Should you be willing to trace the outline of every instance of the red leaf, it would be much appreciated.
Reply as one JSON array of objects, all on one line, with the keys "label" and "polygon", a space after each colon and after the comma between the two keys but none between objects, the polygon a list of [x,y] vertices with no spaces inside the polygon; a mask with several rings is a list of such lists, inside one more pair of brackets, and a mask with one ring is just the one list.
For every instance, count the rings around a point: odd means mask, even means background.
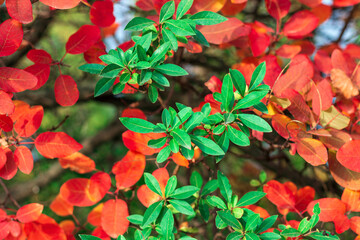
[{"label": "red leaf", "polygon": [[[6,163],[7,161],[6,151],[2,148],[0,148],[0,169],[2,169]],[[0,212],[0,222],[1,220],[1,210]]]},{"label": "red leaf", "polygon": [[36,86],[31,89],[32,90],[36,90],[40,88],[46,83],[49,78],[50,74],[50,65],[46,64],[35,64],[23,69],[26,71],[34,75],[38,80]]},{"label": "red leaf", "polygon": [[321,5],[322,0],[300,0],[298,1],[305,5],[311,8],[313,8],[319,5],[320,3]]},{"label": "red leaf", "polygon": [[304,98],[301,94],[296,91],[292,89],[286,89],[282,94],[282,96],[290,100],[291,104],[288,108],[287,108],[294,117],[296,119],[302,122],[311,122],[313,119],[312,113]]},{"label": "red leaf", "polygon": [[8,132],[12,131],[13,127],[13,122],[11,118],[5,115],[0,115],[0,129],[4,131],[4,132]]},{"label": "red leaf", "polygon": [[266,0],[265,3],[266,3],[266,7],[268,11],[271,16],[278,20],[284,17],[288,14],[291,4],[292,3],[288,0]]},{"label": "red leaf", "polygon": [[91,210],[91,211],[88,215],[87,220],[89,223],[95,226],[100,226],[101,224],[101,217],[102,211],[104,204],[105,203],[101,203]]},{"label": "red leaf", "polygon": [[17,166],[15,160],[14,162],[14,157],[12,151],[8,148],[6,148],[2,150],[4,150],[6,155],[6,162],[4,166],[0,169],[0,177],[1,177],[6,180],[9,180],[15,176],[17,172]]},{"label": "red leaf", "polygon": [[20,146],[15,150],[14,155],[14,159],[17,164],[20,171],[26,174],[30,174],[33,168],[33,164],[34,162],[33,157],[31,152],[28,147],[22,146]]},{"label": "red leaf", "polygon": [[360,144],[360,140],[351,140],[343,145],[338,151],[336,157],[339,162],[345,167],[351,170],[356,172],[360,172],[360,147],[359,149]]},{"label": "red leaf", "polygon": [[90,18],[91,22],[99,27],[103,27],[102,28],[110,26],[114,23],[115,19],[114,15],[113,14],[113,2],[108,0],[104,0],[106,1],[98,1],[94,2],[90,11]]},{"label": "red leaf", "polygon": [[343,7],[355,5],[355,4],[360,3],[360,0],[334,0],[333,5],[333,6],[338,7]]},{"label": "red leaf", "polygon": [[123,110],[121,117],[123,117],[138,118],[146,120],[147,119],[146,116],[142,110],[134,108],[127,108]]},{"label": "red leaf", "polygon": [[74,54],[78,54],[82,53],[86,51],[100,39],[100,30],[97,26],[85,25],[84,25],[80,27],[80,28],[77,32],[70,36],[70,37],[66,44],[66,49],[67,53]]},{"label": "red leaf", "polygon": [[[153,192],[144,184],[145,185],[140,186],[140,187],[137,192],[137,196],[139,200],[144,206],[148,207],[152,204],[160,200],[162,197],[157,194]],[[164,168],[162,168],[155,170],[152,175],[158,180],[161,189],[163,193],[169,177],[168,171]]]},{"label": "red leaf", "polygon": [[263,191],[268,194],[266,196],[270,202],[271,202],[281,209],[287,209],[285,208],[295,209],[295,202],[296,200],[294,195],[292,191],[286,186],[274,180],[272,180],[263,186]]},{"label": "red leaf", "polygon": [[42,213],[44,206],[40,204],[36,203],[32,203],[24,206],[19,209],[16,214],[16,218],[21,222],[23,223],[27,223],[35,221],[39,218]]},{"label": "red leaf", "polygon": [[19,47],[22,41],[23,37],[23,32],[21,23],[17,21],[12,19],[9,19],[5,21],[0,25],[0,57],[7,56],[13,54]]},{"label": "red leaf", "polygon": [[154,6],[152,1],[146,0],[139,0],[136,2],[136,6],[145,11],[149,11],[154,10]]},{"label": "red leaf", "polygon": [[111,240],[111,239],[101,227],[100,226],[96,228],[95,228],[92,233],[92,235],[98,237],[103,240]]},{"label": "red leaf", "polygon": [[328,153],[326,148],[321,141],[320,141],[316,139],[306,138],[302,138],[297,141],[297,151],[301,157],[303,157],[305,161],[306,161],[312,165],[315,166],[326,164],[328,160]]},{"label": "red leaf", "polygon": [[84,53],[84,58],[86,62],[91,63],[96,63],[100,64],[104,63],[98,58],[101,56],[106,54],[105,48],[106,48],[103,42],[101,41],[99,41],[92,46],[85,52]]},{"label": "red leaf", "polygon": [[68,9],[76,7],[80,2],[82,0],[65,0],[67,1],[61,0],[40,0],[40,2],[42,2],[44,4],[57,9]]},{"label": "red leaf", "polygon": [[271,87],[273,87],[273,85],[282,70],[277,60],[277,57],[276,57],[272,55],[267,55],[260,60],[266,62],[266,74],[263,82]]},{"label": "red leaf", "polygon": [[32,8],[32,4],[30,0],[7,0],[6,3],[6,7],[10,16],[14,19],[22,23],[29,23],[33,21]]},{"label": "red leaf", "polygon": [[356,234],[360,235],[360,218],[359,216],[355,216],[351,218],[350,221],[350,226],[351,230],[355,232]]},{"label": "red leaf", "polygon": [[95,170],[95,162],[91,159],[83,154],[79,152],[76,152],[64,158],[59,158],[59,162],[62,167],[66,169],[66,168],[70,168],[70,170],[77,172],[81,174],[87,173]]},{"label": "red leaf", "polygon": [[103,229],[109,236],[113,238],[117,238],[119,235],[123,235],[127,230],[130,224],[127,218],[129,216],[128,207],[125,201],[124,201],[120,199],[117,199],[113,200],[109,200],[105,203],[102,211],[101,220],[101,225]]},{"label": "red leaf", "polygon": [[254,57],[257,57],[263,54],[270,44],[270,36],[268,33],[268,28],[263,24],[259,22],[255,21],[255,23],[251,24],[252,28],[249,35],[249,40],[251,49]]},{"label": "red leaf", "polygon": [[279,114],[277,114],[272,117],[272,125],[275,131],[284,138],[287,139],[290,137],[293,140],[297,139],[297,136],[299,132],[306,131],[305,125],[294,122],[291,122],[291,119],[285,115]]},{"label": "red leaf", "polygon": [[55,98],[58,104],[65,107],[66,106],[71,106],[75,104],[79,98],[79,91],[76,83],[72,77],[68,75],[61,75],[56,79],[54,88],[55,94]]},{"label": "red leaf", "polygon": [[222,23],[216,25],[210,26],[203,26],[199,27],[199,31],[201,31],[208,41],[209,43],[218,44],[226,43],[236,39],[243,36],[247,36],[248,35],[250,31],[250,27],[244,24],[243,22],[236,18],[229,18],[228,20]]},{"label": "red leaf", "polygon": [[52,62],[52,58],[50,54],[44,50],[40,49],[31,49],[27,54],[27,58],[35,63],[44,64],[51,64]]},{"label": "red leaf", "polygon": [[51,210],[55,213],[60,216],[67,216],[73,214],[73,211],[74,207],[62,198],[62,197],[59,193],[49,206]]},{"label": "red leaf", "polygon": [[0,67],[0,88],[7,92],[21,92],[32,88],[36,86],[37,82],[37,78],[32,74],[23,70],[14,68],[6,67]]},{"label": "red leaf", "polygon": [[320,221],[327,222],[335,221],[335,219],[344,215],[346,211],[346,204],[341,201],[340,199],[332,198],[323,198],[313,201],[308,205],[307,210],[310,215],[313,215],[313,209],[316,204],[319,203],[319,204],[321,211],[319,215]]},{"label": "red leaf", "polygon": [[300,92],[305,85],[310,82],[310,79],[313,79],[314,71],[312,63],[309,58],[305,55],[300,54],[293,58],[288,69],[285,74],[280,77],[279,80],[275,82],[273,89],[275,95],[281,97],[282,93],[285,90],[290,88]]},{"label": "red leaf", "polygon": [[332,7],[324,4],[319,4],[319,5],[311,9],[311,12],[315,14],[319,19],[319,25],[321,24],[331,17],[332,13]]},{"label": "red leaf", "polygon": [[332,68],[331,58],[329,56],[324,50],[318,50],[315,55],[314,60],[315,64],[320,71],[324,73],[329,74]]},{"label": "red leaf", "polygon": [[281,46],[276,52],[277,55],[284,58],[293,58],[298,54],[299,54],[301,50],[301,46],[297,45],[289,45],[285,44]]},{"label": "red leaf", "polygon": [[145,167],[146,163],[145,159],[145,155],[136,152],[130,151],[128,151],[128,152],[124,157],[123,159],[114,164],[113,168],[112,169],[112,173],[115,174],[117,188],[120,189],[128,188],[132,186],[142,177]]},{"label": "red leaf", "polygon": [[0,114],[3,115],[10,115],[14,112],[15,106],[12,101],[11,98],[8,93],[7,93],[2,90],[0,90]]},{"label": "red leaf", "polygon": [[70,136],[63,132],[44,132],[39,135],[35,140],[35,145],[40,154],[47,158],[59,158],[68,156],[82,149],[82,145],[77,142]]},{"label": "red leaf", "polygon": [[342,70],[346,75],[351,76],[352,72],[355,67],[354,63],[349,55],[345,54],[341,51],[339,49],[335,49],[332,53],[331,56],[331,60],[332,66],[333,68]]},{"label": "red leaf", "polygon": [[324,111],[330,108],[332,104],[332,101],[333,97],[331,85],[327,79],[323,79],[315,85],[312,85],[312,90],[311,88],[312,94],[312,108],[314,112],[317,116],[320,116],[321,111]]},{"label": "red leaf", "polygon": [[[100,172],[93,175],[90,179],[82,178],[77,178],[71,179],[66,182],[61,186],[60,190],[60,194],[63,199],[72,205],[77,206],[85,207],[86,206],[91,206],[95,204],[101,200],[105,195],[110,188],[111,182],[110,175]],[[98,182],[102,180],[104,181],[102,184]]]},{"label": "red leaf", "polygon": [[309,203],[314,200],[315,195],[315,191],[312,187],[308,186],[307,186],[300,189],[296,192],[296,204],[295,206],[298,211],[301,212],[305,211]]},{"label": "red leaf", "polygon": [[340,234],[344,232],[350,228],[350,221],[346,215],[340,215],[334,220],[335,230],[337,234]]},{"label": "red leaf", "polygon": [[43,118],[44,112],[43,107],[41,106],[34,106],[23,112],[23,113],[16,121],[14,128],[18,135],[24,137],[29,137],[35,133],[37,131],[41,124]]},{"label": "red leaf", "polygon": [[130,150],[141,153],[148,156],[152,155],[161,151],[161,148],[157,149],[151,148],[147,146],[148,141],[152,140],[153,139],[158,139],[162,137],[165,137],[166,135],[162,133],[150,133],[146,134],[136,133],[129,130],[128,130],[123,133],[122,137],[124,145]]},{"label": "red leaf", "polygon": [[288,20],[284,26],[283,31],[284,35],[289,38],[295,39],[299,39],[304,37],[310,33],[318,26],[319,22],[319,18],[311,12],[308,10],[304,10],[296,13]]}]

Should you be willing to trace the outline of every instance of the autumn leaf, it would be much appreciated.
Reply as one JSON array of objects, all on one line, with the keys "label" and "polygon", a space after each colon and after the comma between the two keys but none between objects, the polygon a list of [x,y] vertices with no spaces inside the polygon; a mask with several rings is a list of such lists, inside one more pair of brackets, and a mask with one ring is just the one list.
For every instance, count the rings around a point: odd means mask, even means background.
[{"label": "autumn leaf", "polygon": [[23,32],[21,23],[13,19],[9,19],[0,24],[0,57],[7,56],[13,54],[19,47],[23,39]]},{"label": "autumn leaf", "polygon": [[105,202],[102,210],[101,219],[101,225],[103,229],[109,236],[113,238],[117,238],[119,235],[123,235],[127,230],[129,225],[129,220],[128,222],[127,218],[129,215],[128,208],[126,202],[120,199],[117,199],[113,200],[109,200]]},{"label": "autumn leaf", "polygon": [[36,203],[32,203],[24,206],[19,209],[16,214],[16,218],[21,222],[23,223],[27,223],[35,221],[39,218],[42,213],[44,206],[40,204]]}]

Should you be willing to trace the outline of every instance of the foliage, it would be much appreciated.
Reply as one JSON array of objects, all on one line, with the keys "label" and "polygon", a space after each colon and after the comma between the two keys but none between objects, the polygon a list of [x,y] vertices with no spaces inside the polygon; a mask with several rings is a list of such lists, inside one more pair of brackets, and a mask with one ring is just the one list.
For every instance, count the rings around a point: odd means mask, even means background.
[{"label": "foliage", "polygon": [[[136,4],[144,15],[133,17],[124,28],[133,34],[130,40],[107,52],[102,40],[109,35],[114,35],[118,26],[113,15],[115,1],[45,0],[7,0],[5,4],[9,17],[0,24],[0,57],[11,58],[25,49],[26,58],[34,64],[22,69],[4,65],[0,69],[0,119],[1,137],[0,160],[0,183],[6,195],[0,209],[0,239],[75,239],[78,235],[82,240],[111,239],[204,239],[207,231],[213,239],[319,239],[340,239],[338,235],[353,232],[360,236],[360,217],[355,214],[360,211],[359,156],[359,102],[360,77],[358,65],[360,47],[350,43],[343,49],[335,43],[315,50],[312,35],[319,25],[331,16],[333,8],[352,7],[355,12],[358,1],[334,1],[332,8],[318,1],[265,0],[264,8],[276,23],[267,25],[254,19],[247,22],[240,21],[241,13],[250,1],[244,0],[138,0]],[[46,129],[41,127],[45,114],[43,105],[32,105],[20,100],[26,90],[35,91],[45,87],[55,71],[54,96],[57,104],[65,108],[83,100],[79,88],[80,83],[67,73],[65,60],[82,53],[87,63],[75,67],[93,78],[100,77],[94,88],[94,98],[111,97],[112,101],[127,96],[142,98],[122,111],[120,119],[123,143],[127,149],[121,160],[101,168],[89,155],[92,147],[87,140],[82,143],[63,131],[58,131],[66,121],[68,116],[56,126]],[[32,17],[33,5],[51,7],[53,12],[77,7],[81,2],[90,7],[89,18],[93,25],[84,24],[66,40],[64,53],[59,61],[44,49],[27,49],[21,46],[26,32],[23,27],[37,21]],[[57,159],[62,168],[67,168],[79,174],[64,181],[49,205],[51,211],[61,217],[72,217],[66,219],[50,217],[41,201],[19,204],[3,180],[16,179],[18,168],[23,174],[30,175],[39,156],[49,159]],[[280,178],[268,180],[268,171],[261,171],[258,179],[251,180],[249,185],[258,189],[239,194],[235,190],[237,183],[219,169],[220,162],[226,165],[230,154],[255,161],[264,156],[265,161],[260,162],[265,170],[281,170],[281,160],[284,159],[293,172],[286,171],[288,178],[299,176],[308,179],[307,170],[325,170],[326,180],[331,176],[338,185],[330,185],[334,192],[321,192],[314,181],[308,181],[306,186],[299,188],[291,181],[280,183]],[[182,84],[184,79],[191,78],[195,68],[182,62],[185,50],[191,55],[205,51],[202,47],[236,55],[237,63],[217,74],[223,74],[222,80],[213,75],[205,84],[203,102],[185,105],[179,101],[169,104],[176,84]],[[152,106],[161,105],[152,114],[139,109],[146,101],[142,96],[146,94]],[[76,210],[91,207],[86,222],[78,219]],[[306,167],[296,171],[296,154],[306,161]],[[270,215],[270,202],[276,207],[278,215]],[[187,169],[187,178],[178,173],[182,167]],[[300,6],[299,10],[289,11],[292,4]],[[117,136],[117,124],[109,129]],[[327,221],[334,224],[334,231],[328,226]],[[333,197],[340,190],[341,198]],[[191,82],[189,89],[197,91]],[[255,11],[262,2],[257,1]],[[107,115],[103,108],[100,115]],[[273,161],[280,162],[274,168]],[[162,99],[165,92],[168,100]]]}]

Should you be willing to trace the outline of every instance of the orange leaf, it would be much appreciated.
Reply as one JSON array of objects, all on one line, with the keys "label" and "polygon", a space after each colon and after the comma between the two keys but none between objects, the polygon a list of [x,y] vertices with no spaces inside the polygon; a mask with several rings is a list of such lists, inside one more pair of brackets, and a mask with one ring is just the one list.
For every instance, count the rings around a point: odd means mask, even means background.
[{"label": "orange leaf", "polygon": [[203,26],[199,27],[199,31],[203,33],[204,37],[205,36],[209,43],[218,44],[227,43],[240,37],[248,35],[250,31],[250,27],[244,24],[243,22],[236,18],[229,18],[228,20],[222,23],[216,25],[210,26]]},{"label": "orange leaf", "polygon": [[31,89],[36,86],[37,82],[37,78],[32,74],[24,70],[8,67],[0,67],[0,88],[7,92],[20,92],[24,91],[28,89]]},{"label": "orange leaf", "polygon": [[95,170],[95,162],[91,159],[83,154],[79,152],[78,152],[73,153],[73,154],[63,158],[59,158],[59,162],[62,167],[66,169],[66,168],[70,168],[70,170],[77,172],[81,174],[87,173],[92,171]]},{"label": "orange leaf", "polygon": [[225,4],[226,2],[226,0],[209,0],[205,1],[201,0],[195,0],[190,10],[191,13],[194,14],[201,11],[208,11],[217,12],[221,10]]},{"label": "orange leaf", "polygon": [[104,204],[105,203],[101,203],[91,210],[91,211],[88,215],[87,220],[89,223],[95,226],[100,226],[101,224],[101,216]]},{"label": "orange leaf", "polygon": [[14,159],[17,164],[20,171],[26,174],[30,174],[33,168],[34,161],[33,158],[31,151],[27,147],[23,146],[20,146],[15,150],[14,155]]},{"label": "orange leaf", "polygon": [[341,200],[334,198],[324,198],[313,201],[308,205],[307,210],[310,215],[313,215],[313,208],[318,202],[320,207],[321,211],[319,215],[320,221],[326,222],[330,222],[335,221],[340,215],[340,217],[344,215],[346,211],[346,204],[341,201]]},{"label": "orange leaf", "polygon": [[312,113],[310,109],[310,108],[305,101],[304,97],[298,92],[292,89],[286,89],[282,94],[282,96],[290,100],[291,104],[287,109],[293,115],[295,119],[300,121],[303,122],[311,122],[313,119]]},{"label": "orange leaf", "polygon": [[128,208],[126,202],[120,199],[116,199],[114,200],[109,200],[105,202],[101,216],[101,225],[103,229],[109,236],[113,238],[117,238],[120,235],[124,234],[127,230],[129,226],[129,220],[128,222],[127,218],[129,215]]},{"label": "orange leaf", "polygon": [[80,0],[65,0],[67,1],[59,0],[40,0],[40,2],[42,2],[44,4],[57,9],[68,9],[76,7],[80,2]]},{"label": "orange leaf", "polygon": [[136,133],[129,130],[126,130],[122,135],[123,142],[126,147],[130,150],[133,151],[138,152],[145,155],[152,155],[161,151],[162,148],[157,149],[151,148],[147,146],[148,141],[152,140],[153,139],[158,139],[167,136],[163,133],[150,133],[146,134]]},{"label": "orange leaf", "polygon": [[302,132],[306,131],[305,125],[294,122],[291,122],[291,119],[285,115],[280,114],[276,114],[272,116],[272,125],[275,131],[284,138],[286,139],[291,138],[292,140],[296,140],[299,133]]},{"label": "orange leaf", "polygon": [[351,218],[350,221],[350,226],[351,230],[355,232],[356,234],[360,235],[360,218],[359,216],[355,216]]},{"label": "orange leaf", "polygon": [[121,117],[123,117],[138,118],[146,120],[147,119],[146,116],[142,110],[135,108],[127,108],[123,110]]},{"label": "orange leaf", "polygon": [[189,167],[189,160],[187,160],[179,151],[178,153],[174,153],[171,158],[172,158],[174,162],[178,165],[183,166],[187,168]]},{"label": "orange leaf", "polygon": [[124,156],[124,158],[118,162],[113,165],[112,171],[115,175],[117,188],[120,189],[128,188],[132,186],[142,177],[145,167],[146,163],[145,159],[145,155],[136,152],[130,151]]},{"label": "orange leaf", "polygon": [[343,7],[355,5],[355,4],[360,3],[360,0],[334,0],[333,5],[336,7]]},{"label": "orange leaf", "polygon": [[336,157],[339,162],[345,167],[351,170],[356,172],[360,172],[360,147],[359,149],[360,144],[360,140],[351,140],[343,145],[338,151]]},{"label": "orange leaf", "polygon": [[22,24],[17,21],[13,19],[9,19],[5,21],[0,25],[0,57],[7,56],[13,54],[19,47],[20,46],[23,39],[23,35]]},{"label": "orange leaf", "polygon": [[10,115],[14,112],[15,106],[10,97],[9,94],[2,90],[0,90],[0,115]]},{"label": "orange leaf", "polygon": [[9,180],[15,176],[17,172],[17,166],[15,161],[13,155],[12,151],[8,148],[3,148],[4,152],[5,150],[6,158],[6,162],[0,170],[0,177],[6,180]]},{"label": "orange leaf", "polygon": [[21,222],[23,223],[27,223],[35,221],[39,218],[42,213],[44,206],[40,204],[36,203],[32,203],[24,206],[19,209],[16,214],[16,218]]},{"label": "orange leaf", "polygon": [[334,129],[330,129],[327,131],[331,134],[330,135],[329,137],[324,136],[320,136],[319,138],[321,142],[325,144],[329,149],[337,150],[343,146],[346,143],[350,141],[351,141],[351,136],[347,133],[346,132]]},{"label": "orange leaf", "polygon": [[38,129],[40,126],[43,118],[44,112],[43,107],[39,105],[26,109],[17,120],[14,126],[15,131],[17,132],[19,136],[25,137],[29,137],[35,133]]},{"label": "orange leaf", "polygon": [[304,37],[310,33],[318,26],[319,22],[319,18],[311,12],[308,10],[304,10],[302,11],[296,12],[285,24],[283,28],[283,32],[286,37],[294,39],[299,39]]},{"label": "orange leaf", "polygon": [[319,25],[321,24],[331,17],[332,13],[332,7],[324,4],[319,4],[319,5],[311,9],[310,11],[314,14],[319,18]]},{"label": "orange leaf", "polygon": [[222,15],[233,16],[239,13],[244,9],[245,9],[247,2],[247,0],[240,3],[235,2],[231,0],[226,0],[226,2],[222,9],[221,10]]},{"label": "orange leaf", "polygon": [[295,197],[293,193],[288,187],[283,184],[279,183],[278,181],[272,180],[268,182],[268,183],[264,185],[263,190],[266,194],[267,193],[266,197],[267,197],[269,201],[276,205],[279,209],[295,209],[295,201],[296,201]]},{"label": "orange leaf", "polygon": [[314,200],[315,194],[315,189],[309,186],[307,186],[297,190],[295,197],[296,195],[296,204],[295,206],[298,211],[301,212],[305,211],[309,203]]},{"label": "orange leaf", "polygon": [[291,45],[283,44],[276,52],[276,54],[281,57],[288,58],[292,58],[299,54],[301,50],[301,46],[297,45]]},{"label": "orange leaf", "polygon": [[356,191],[349,189],[345,188],[341,197],[341,200],[345,203],[347,204],[347,211],[349,211],[360,212],[360,191]]},{"label": "orange leaf", "polygon": [[67,216],[73,214],[73,206],[63,199],[61,195],[59,194],[52,202],[49,207],[50,207],[50,209],[58,215],[61,216]]},{"label": "orange leaf", "polygon": [[298,1],[305,5],[311,8],[313,8],[319,5],[320,3],[321,5],[322,0],[300,0]]},{"label": "orange leaf", "polygon": [[326,148],[323,144],[323,143],[316,139],[306,138],[302,138],[297,141],[297,151],[302,158],[309,163],[314,166],[317,166],[325,164],[328,160],[328,153]]},{"label": "orange leaf", "polygon": [[339,92],[347,99],[349,99],[358,95],[359,91],[357,87],[346,73],[340,69],[335,68],[337,69],[332,69],[330,75],[332,83],[332,86]]},{"label": "orange leaf", "polygon": [[78,151],[82,148],[82,145],[77,142],[67,134],[63,132],[44,132],[39,135],[35,140],[35,145],[40,154],[47,158],[59,158],[68,156]]}]

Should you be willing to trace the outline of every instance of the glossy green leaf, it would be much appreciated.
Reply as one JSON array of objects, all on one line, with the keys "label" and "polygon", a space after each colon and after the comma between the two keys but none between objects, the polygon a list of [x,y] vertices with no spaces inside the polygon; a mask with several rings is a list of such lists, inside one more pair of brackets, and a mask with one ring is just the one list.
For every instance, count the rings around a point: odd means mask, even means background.
[{"label": "glossy green leaf", "polygon": [[156,139],[152,139],[148,142],[148,146],[152,148],[160,148],[164,146],[167,140],[167,137],[161,137],[163,138]]},{"label": "glossy green leaf", "polygon": [[266,62],[262,62],[259,66],[257,66],[252,75],[250,85],[249,84],[249,89],[250,91],[258,86],[263,80],[265,76],[266,72]]},{"label": "glossy green leaf", "polygon": [[257,104],[267,95],[268,91],[254,91],[248,94],[236,104],[233,110],[243,109],[248,108],[256,104]]},{"label": "glossy green leaf", "polygon": [[158,97],[158,90],[152,85],[150,85],[148,89],[148,95],[151,102],[154,103],[157,101]]},{"label": "glossy green leaf", "polygon": [[184,199],[188,198],[194,194],[199,191],[199,188],[194,186],[186,186],[179,188],[174,191],[170,196],[171,198],[180,199]]},{"label": "glossy green leaf", "polygon": [[103,70],[105,66],[100,64],[85,64],[81,66],[80,65],[79,70],[93,74],[100,74],[102,70]]},{"label": "glossy green leaf", "polygon": [[224,151],[214,142],[210,139],[198,136],[193,136],[192,134],[191,138],[192,142],[197,146],[199,147],[201,151],[209,155],[218,156],[225,155]]},{"label": "glossy green leaf", "polygon": [[258,225],[260,219],[260,215],[258,214],[255,214],[251,215],[251,216],[247,218],[245,227],[245,231],[253,231]]},{"label": "glossy green leaf", "polygon": [[237,207],[241,207],[254,204],[257,202],[266,195],[266,193],[258,191],[250,191],[252,192],[248,192],[240,198],[236,205]]},{"label": "glossy green leaf", "polygon": [[81,240],[102,240],[99,238],[94,236],[81,234],[79,236]]},{"label": "glossy green leaf", "polygon": [[230,183],[227,177],[219,171],[218,170],[217,175],[220,192],[224,198],[225,198],[228,203],[231,202],[232,195],[232,191]]},{"label": "glossy green leaf", "polygon": [[170,43],[168,42],[166,42],[159,47],[158,47],[152,55],[150,59],[150,63],[152,64],[157,62],[165,58],[165,56],[169,49],[170,45]]},{"label": "glossy green leaf", "polygon": [[117,78],[101,78],[97,83],[95,87],[95,90],[94,97],[97,97],[101,95],[110,89],[113,85],[116,79]]},{"label": "glossy green leaf", "polygon": [[174,174],[174,176],[170,177],[168,181],[167,182],[165,189],[165,197],[168,197],[173,193],[177,186],[177,178]]},{"label": "glossy green leaf", "polygon": [[151,133],[156,126],[150,122],[147,121],[139,118],[132,118],[124,117],[120,117],[119,119],[125,127],[132,131],[139,133]]},{"label": "glossy green leaf", "polygon": [[281,239],[281,236],[279,234],[272,232],[266,232],[268,233],[264,233],[260,235],[260,239],[265,240],[274,240]]},{"label": "glossy green leaf", "polygon": [[126,218],[132,223],[137,225],[141,225],[143,221],[143,216],[138,214],[133,214],[135,215],[131,215]]},{"label": "glossy green leaf", "polygon": [[174,226],[174,217],[172,213],[169,209],[167,209],[160,223],[161,230],[162,234],[165,238],[166,239],[171,239],[172,234]]},{"label": "glossy green leaf", "polygon": [[170,42],[171,46],[171,48],[172,50],[177,51],[178,49],[178,39],[177,41],[176,37],[172,31],[171,33],[171,31],[164,28],[162,30],[163,37],[165,42]]},{"label": "glossy green leaf", "polygon": [[281,233],[282,236],[289,237],[297,237],[301,235],[301,233],[296,229],[292,228],[288,228],[284,230]]},{"label": "glossy green leaf", "polygon": [[224,201],[220,198],[216,196],[208,196],[206,199],[207,203],[212,206],[215,207],[219,208],[220,209],[225,209],[223,210],[227,209],[227,207]]},{"label": "glossy green leaf", "polygon": [[170,18],[174,15],[175,11],[175,2],[173,1],[168,1],[170,2],[166,2],[162,7],[159,15],[159,19],[160,23],[161,23]]},{"label": "glossy green leaf", "polygon": [[231,79],[236,89],[240,94],[242,96],[246,95],[245,94],[246,88],[246,82],[245,78],[241,72],[237,70],[231,69],[230,68],[230,73]]},{"label": "glossy green leaf", "polygon": [[181,76],[188,75],[188,72],[179,66],[174,64],[165,64],[161,65],[154,67],[155,70],[163,74],[165,74],[171,76]]},{"label": "glossy green leaf", "polygon": [[188,149],[191,149],[191,139],[190,137],[184,130],[180,129],[174,129],[171,133],[171,134],[180,146],[182,146]]},{"label": "glossy green leaf", "polygon": [[213,192],[219,187],[218,181],[214,179],[209,181],[205,184],[203,190],[202,188],[201,196],[204,196]]},{"label": "glossy green leaf", "polygon": [[140,31],[147,27],[148,27],[156,23],[155,21],[145,18],[139,17],[135,17],[126,25],[125,30],[134,31]]},{"label": "glossy green leaf", "polygon": [[176,19],[181,19],[191,7],[193,4],[193,0],[181,0],[178,6],[176,14]]},{"label": "glossy green leaf", "polygon": [[240,223],[232,214],[227,211],[218,211],[217,213],[221,220],[229,226],[235,229],[241,230],[242,228],[241,224]]},{"label": "glossy green leaf", "polygon": [[250,144],[249,138],[241,131],[238,130],[229,125],[228,124],[227,130],[230,141],[237,145],[242,146],[249,146]]},{"label": "glossy green leaf", "polygon": [[180,152],[179,151],[180,146],[179,145],[175,139],[171,139],[169,143],[169,145],[171,152],[176,153]]},{"label": "glossy green leaf", "polygon": [[225,109],[228,113],[232,108],[234,103],[234,99],[233,86],[230,76],[227,74],[224,78],[221,90],[222,104],[222,108]]},{"label": "glossy green leaf", "polygon": [[121,72],[122,68],[121,66],[114,64],[110,64],[108,65],[101,71],[100,76],[107,78],[113,78],[115,77]]},{"label": "glossy green leaf", "polygon": [[213,25],[221,23],[227,21],[227,18],[221,15],[214,12],[208,11],[201,11],[203,12],[199,12],[190,17],[193,21],[194,20],[197,25]]},{"label": "glossy green leaf", "polygon": [[199,172],[195,171],[193,171],[190,177],[190,184],[200,189],[203,184],[203,180],[201,174]]},{"label": "glossy green leaf", "polygon": [[271,216],[265,219],[256,230],[256,232],[261,233],[267,230],[273,226],[276,221],[278,217],[277,215],[272,215],[274,216]]},{"label": "glossy green leaf", "polygon": [[262,132],[272,132],[272,129],[270,125],[262,118],[256,115],[250,114],[238,114],[237,117],[248,127],[254,130]]},{"label": "glossy green leaf", "polygon": [[145,211],[143,221],[142,223],[142,227],[145,227],[156,221],[163,207],[164,201],[158,201],[160,202],[153,203],[153,204],[149,206],[149,208]]},{"label": "glossy green leaf", "polygon": [[176,210],[183,214],[188,215],[194,215],[195,213],[190,204],[185,201],[179,200],[173,200],[175,199],[167,201],[176,209]]},{"label": "glossy green leaf", "polygon": [[152,174],[148,173],[144,173],[144,178],[146,186],[152,191],[157,194],[161,196],[162,196],[162,194],[160,186],[158,181]]},{"label": "glossy green leaf", "polygon": [[165,22],[167,27],[176,35],[181,36],[188,36],[195,35],[195,32],[187,22],[183,20],[168,20]]},{"label": "glossy green leaf", "polygon": [[158,153],[156,160],[159,163],[161,163],[165,161],[169,158],[171,151],[170,147],[168,146],[164,148]]},{"label": "glossy green leaf", "polygon": [[103,55],[99,57],[104,63],[109,64],[114,64],[118,65],[122,67],[124,67],[124,65],[122,61],[118,58],[111,55]]}]

